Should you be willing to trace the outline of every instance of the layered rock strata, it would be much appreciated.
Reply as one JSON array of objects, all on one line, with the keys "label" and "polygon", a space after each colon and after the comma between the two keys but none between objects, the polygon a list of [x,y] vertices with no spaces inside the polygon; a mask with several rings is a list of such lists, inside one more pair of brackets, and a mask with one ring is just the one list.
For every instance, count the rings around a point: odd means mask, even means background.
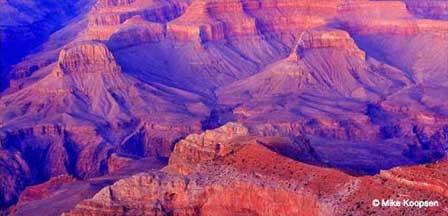
[{"label": "layered rock strata", "polygon": [[[123,74],[113,55],[105,45],[99,42],[80,42],[66,47],[60,52],[58,61],[50,74],[33,85],[1,98],[1,105],[15,104],[1,107],[2,123],[2,156],[2,169],[7,170],[7,178],[3,179],[2,204],[9,205],[17,200],[18,194],[27,185],[39,183],[57,175],[71,175],[78,178],[88,178],[105,174],[115,169],[108,167],[109,158],[113,152],[119,152],[139,157],[148,156],[167,157],[175,140],[200,129],[200,124],[184,107],[175,105],[163,98],[172,96],[186,99],[195,105],[200,102],[180,92],[149,93],[148,89],[154,92],[161,91],[155,87],[143,84]],[[186,125],[173,126],[173,122],[182,115],[184,116]],[[173,108],[178,110],[179,114],[169,114]],[[158,116],[164,116],[164,121],[157,121]],[[160,108],[163,103],[170,109]],[[157,106],[148,104],[157,101]],[[10,167],[15,167],[12,172]]]},{"label": "layered rock strata", "polygon": [[[168,178],[185,178],[181,174],[204,172],[204,176],[226,173],[224,168],[212,173],[213,165],[234,164],[249,156],[262,163],[251,151],[282,161],[284,157],[312,164],[340,169],[353,175],[372,174],[397,166],[434,162],[443,158],[447,150],[448,100],[445,93],[448,89],[447,59],[448,53],[446,12],[443,1],[382,1],[238,0],[217,1],[213,0],[101,0],[90,10],[87,3],[78,17],[68,24],[62,19],[65,27],[51,35],[42,46],[7,73],[8,79],[14,78],[10,87],[0,94],[1,171],[7,175],[0,180],[2,209],[13,204],[26,186],[41,183],[55,176],[68,175],[85,180],[96,176],[119,172],[130,163],[143,157],[155,157],[171,161],[174,172]],[[249,134],[227,141],[216,135],[187,135],[220,126],[230,121],[245,123]],[[230,200],[227,205],[203,212],[240,213],[240,204]],[[323,210],[306,209],[313,212],[325,211],[327,203],[311,198]],[[249,206],[249,213],[266,214],[260,206]],[[244,162],[238,169],[249,171],[258,168]],[[261,204],[249,197],[255,203],[275,208],[267,204],[271,199],[265,195]],[[264,174],[271,176],[278,170],[270,167]],[[335,178],[359,179],[338,173]],[[369,211],[354,210],[358,214],[375,214]],[[144,179],[165,179],[162,174]],[[214,187],[212,183],[201,183],[200,187]],[[256,187],[271,194],[271,188]],[[8,22],[21,16],[7,16]],[[183,153],[171,155],[173,150]],[[202,204],[191,204],[199,209]],[[196,177],[187,176],[194,182]]]},{"label": "layered rock strata", "polygon": [[[274,210],[276,215],[322,215],[371,214],[407,214],[412,213],[442,215],[443,207],[410,209],[406,208],[375,208],[371,206],[372,196],[399,199],[407,197],[411,192],[414,197],[426,197],[432,200],[437,200],[442,204],[446,202],[444,190],[440,193],[424,187],[428,182],[419,182],[406,175],[400,178],[396,177],[414,169],[423,169],[428,172],[433,172],[435,167],[412,167],[402,171],[397,170],[390,174],[384,172],[378,176],[356,178],[331,169],[315,167],[298,162],[266,148],[263,144],[252,142],[250,136],[245,135],[247,130],[243,125],[230,123],[218,129],[198,135],[195,141],[192,136],[178,143],[173,154],[178,158],[188,159],[183,161],[171,160],[168,166],[161,172],[142,173],[120,181],[103,189],[90,199],[85,200],[64,215],[140,214],[151,215],[169,214],[182,215],[224,215],[243,214],[272,215]],[[210,151],[203,151],[217,143],[221,144],[224,150],[232,150],[227,154],[215,154],[211,157]],[[184,170],[177,165],[193,165],[197,167],[186,175],[180,175]],[[219,142],[206,144],[212,135],[217,137]],[[430,178],[436,182],[444,177],[439,175]],[[230,135],[229,139],[219,139],[224,134]],[[444,187],[439,181],[438,187]]]},{"label": "layered rock strata", "polygon": [[117,65],[113,56],[105,45],[101,43],[95,43],[87,42],[89,43],[78,44],[73,47],[68,47],[61,50],[58,61],[58,65],[62,72],[67,74],[80,72],[78,73],[117,73],[121,72],[121,68]]}]

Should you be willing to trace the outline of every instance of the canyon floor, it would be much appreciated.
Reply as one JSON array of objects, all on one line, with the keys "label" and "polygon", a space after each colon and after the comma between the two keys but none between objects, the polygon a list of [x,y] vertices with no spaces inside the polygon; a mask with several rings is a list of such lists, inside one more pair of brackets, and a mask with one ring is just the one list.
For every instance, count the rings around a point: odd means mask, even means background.
[{"label": "canyon floor", "polygon": [[[1,70],[0,95],[0,214],[13,215],[353,215],[448,215],[448,0],[442,0],[312,0],[132,0],[28,1],[0,1]],[[437,207],[398,207],[374,206],[374,200],[437,201]]]}]

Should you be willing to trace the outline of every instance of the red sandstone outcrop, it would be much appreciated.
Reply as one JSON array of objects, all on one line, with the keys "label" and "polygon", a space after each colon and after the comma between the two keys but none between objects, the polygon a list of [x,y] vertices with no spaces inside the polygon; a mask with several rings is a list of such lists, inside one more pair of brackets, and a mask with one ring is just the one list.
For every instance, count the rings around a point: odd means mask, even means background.
[{"label": "red sandstone outcrop", "polygon": [[302,137],[258,136],[250,137],[248,129],[241,124],[235,123],[228,123],[220,128],[212,130],[208,130],[203,133],[190,135],[177,143],[170,157],[168,169],[175,169],[178,173],[187,174],[198,170],[198,165],[224,157],[237,151],[245,145],[249,143],[254,144],[261,145],[281,154],[292,158],[317,163],[319,162],[315,150],[309,145],[309,141]]},{"label": "red sandstone outcrop", "polygon": [[135,0],[131,1],[128,0],[124,1],[99,1],[89,15],[89,26],[85,34],[88,39],[94,39],[107,40],[112,34],[120,29],[120,25],[132,17],[139,16],[150,22],[163,23],[167,22],[180,16],[188,5],[187,2],[181,0],[171,1],[149,1]]},{"label": "red sandstone outcrop", "polygon": [[[371,34],[386,33],[404,35],[411,35],[423,32],[431,31],[432,32],[442,34],[447,31],[448,25],[444,22],[433,20],[414,19],[411,13],[408,11],[404,2],[396,1],[362,1],[360,2],[354,2],[344,3],[339,6],[339,13],[337,17],[347,30],[361,34]],[[364,17],[369,17],[369,19],[364,19]]]},{"label": "red sandstone outcrop", "polygon": [[[36,184],[58,175],[70,175],[80,178],[88,178],[105,174],[109,171],[107,166],[111,165],[110,172],[117,168],[112,163],[108,164],[112,152],[120,152],[138,157],[149,156],[167,157],[174,142],[186,134],[198,131],[200,127],[199,121],[183,108],[168,101],[167,98],[177,97],[181,100],[186,99],[186,104],[200,102],[191,94],[185,94],[181,91],[166,89],[162,90],[157,87],[142,84],[122,73],[112,54],[105,45],[99,42],[80,42],[65,47],[61,52],[53,71],[33,85],[1,98],[2,131],[6,136],[1,138],[5,143],[0,151],[7,156],[1,165],[1,169],[14,168],[2,182],[5,187],[2,204],[9,205],[15,201],[25,185]],[[173,126],[178,119],[184,119],[184,125]],[[160,92],[160,94],[147,93],[149,88],[153,92]],[[77,115],[85,116],[81,119],[77,119]],[[125,111],[123,107],[133,107]],[[125,129],[126,133],[116,132]],[[179,110],[174,113],[170,109]],[[37,114],[31,117],[30,113]]]},{"label": "red sandstone outcrop", "polygon": [[330,23],[337,13],[338,4],[343,1],[338,0],[324,1],[315,1],[299,0],[295,1],[279,0],[269,0],[261,2],[251,1],[244,1],[245,10],[250,14],[256,18],[259,31],[267,35],[283,35],[282,37],[290,34],[297,38],[303,30],[320,26],[324,26]]},{"label": "red sandstone outcrop", "polygon": [[397,18],[410,18],[412,15],[408,11],[404,2],[396,1],[366,1],[360,0],[362,1],[350,1],[340,2],[339,7],[338,15],[346,16],[357,19],[363,19],[363,17],[369,17],[369,19],[384,19],[382,20]]},{"label": "red sandstone outcrop", "polygon": [[379,19],[375,20],[363,21],[361,20],[345,22],[346,28],[351,31],[361,34],[372,34],[385,33],[401,35],[414,35],[418,33],[427,32],[433,32],[442,36],[444,36],[448,28],[448,25],[444,22],[432,20],[415,20],[415,21],[404,19],[400,19],[388,20]]},{"label": "red sandstone outcrop", "polygon": [[[356,215],[377,214],[425,214],[442,215],[443,207],[410,209],[411,208],[390,208],[374,207],[370,204],[374,198],[385,199],[401,199],[411,195],[446,203],[443,194],[435,193],[430,189],[418,189],[400,181],[396,181],[382,175],[371,177],[353,177],[331,169],[315,167],[292,160],[267,148],[261,143],[252,142],[250,136],[245,135],[244,126],[237,124],[230,124],[194,137],[200,138],[195,140],[190,137],[180,142],[174,153],[179,158],[196,158],[192,160],[185,160],[181,163],[198,167],[187,175],[179,175],[184,171],[177,166],[178,159],[170,161],[169,166],[161,172],[142,173],[119,181],[111,186],[106,187],[90,199],[85,200],[63,215],[98,215],[111,214],[115,215],[128,214],[163,215],[167,214],[184,215],[228,215],[241,214],[276,215],[343,215],[352,214]],[[199,148],[192,152],[193,145],[201,146],[207,143],[207,137],[214,135],[219,139],[226,133],[231,137],[226,140],[221,140],[223,146],[232,149],[231,154],[223,154],[210,157],[210,153]],[[415,169],[433,170],[438,168],[409,167],[409,171]],[[430,178],[435,181],[443,180],[443,175],[437,175]],[[190,148],[190,151],[181,151],[181,148]],[[231,142],[240,142],[233,146]]]},{"label": "red sandstone outcrop", "polygon": [[297,46],[290,57],[301,58],[300,54],[301,56],[306,50],[315,49],[323,49],[327,48],[332,49],[339,49],[342,51],[347,51],[353,57],[357,57],[361,59],[365,59],[365,53],[357,47],[354,41],[351,37],[348,32],[342,30],[322,28],[319,28],[306,31],[300,36]]},{"label": "red sandstone outcrop", "polygon": [[162,215],[172,214],[179,215],[220,215],[245,214],[271,215],[273,211],[277,215],[320,215],[325,211],[328,215],[329,209],[320,208],[318,203],[311,196],[284,190],[280,190],[275,187],[268,187],[247,183],[242,179],[218,182],[211,184],[205,184],[199,179],[184,177],[168,174],[156,173],[152,174],[141,174],[120,181],[113,185],[102,190],[91,199],[84,201],[73,210],[63,215],[101,215],[106,214],[119,215],[123,214]]},{"label": "red sandstone outcrop", "polygon": [[140,15],[150,21],[161,22],[165,22],[178,17],[183,10],[187,5],[186,1],[179,0],[171,1],[158,1],[126,0],[124,1],[98,1],[89,17],[89,23],[93,26],[116,25],[122,23],[132,16]]},{"label": "red sandstone outcrop", "polygon": [[[247,128],[239,124],[230,123],[218,129],[211,130],[199,135],[191,135],[178,143],[170,160],[169,173],[156,173],[136,175],[129,179],[122,180],[110,187],[103,189],[91,199],[84,201],[66,215],[75,215],[90,214],[99,215],[108,213],[123,214],[125,210],[132,214],[146,214],[150,215],[165,214],[194,215],[225,215],[243,213],[256,213],[260,215],[270,215],[273,210],[280,215],[313,215],[328,214],[329,210],[325,206],[320,206],[312,195],[305,192],[299,193],[282,185],[278,187],[275,183],[270,186],[264,186],[271,183],[231,171],[233,169],[225,169],[221,171],[223,175],[218,176],[214,174],[208,175],[207,180],[193,173],[204,171],[197,165],[202,165],[225,158],[239,151],[247,145],[256,145],[273,147],[272,145],[281,144],[274,141],[268,145],[268,138],[259,144],[248,136]],[[185,173],[181,165],[185,166],[198,167],[188,172],[194,175],[183,177],[173,172]],[[268,151],[265,147],[261,147],[264,151]],[[290,200],[285,204],[284,199]],[[219,145],[219,150],[215,147]]]},{"label": "red sandstone outcrop", "polygon": [[129,166],[129,164],[135,159],[128,157],[124,157],[119,155],[115,153],[113,153],[109,158],[107,161],[107,163],[108,173],[112,173],[117,171],[123,168],[124,167]]},{"label": "red sandstone outcrop", "polygon": [[82,43],[79,43],[65,48],[61,50],[58,61],[58,65],[64,74],[79,73],[117,73],[121,72],[120,66],[117,65],[113,56],[106,46],[104,44],[97,42],[86,42]]},{"label": "red sandstone outcrop", "polygon": [[34,186],[27,187],[21,194],[20,198],[17,204],[18,205],[24,205],[28,202],[41,199],[47,197],[49,193],[56,190],[63,184],[73,182],[77,180],[73,178],[73,177],[65,175],[60,175],[62,176],[57,176],[52,178],[45,182],[45,183]]},{"label": "red sandstone outcrop", "polygon": [[[395,176],[396,171],[384,172],[380,181],[377,177],[355,178],[333,170],[309,167],[295,160],[341,169],[352,174],[372,174],[396,166],[432,162],[446,155],[448,99],[445,93],[448,89],[447,61],[448,57],[446,10],[444,1],[423,1],[263,0],[99,0],[93,8],[50,37],[48,42],[14,69],[16,79],[0,97],[1,171],[7,173],[0,181],[2,207],[12,204],[26,185],[40,183],[60,174],[86,179],[111,172],[120,173],[138,158],[152,156],[170,160],[169,174],[163,173],[154,177],[143,174],[144,181],[173,179],[174,183],[187,178],[199,185],[185,190],[188,205],[162,200],[160,204],[154,203],[154,197],[146,197],[151,204],[143,207],[132,204],[133,197],[122,194],[128,205],[112,197],[93,199],[92,204],[79,204],[84,209],[103,213],[113,209],[123,214],[129,204],[134,212],[173,212],[180,205],[179,214],[196,214],[199,208],[203,215],[225,214],[266,214],[274,208],[283,214],[295,214],[297,205],[304,204],[304,210],[323,214],[336,205],[342,214],[375,214],[368,204],[372,196],[406,194],[413,188],[418,188],[417,198],[436,198],[445,185],[426,181],[431,178],[414,180]],[[239,123],[201,134],[187,136],[207,128],[221,125],[229,121],[243,122],[247,128],[239,135]],[[149,194],[177,190],[156,185],[142,191]],[[222,189],[229,181],[245,193]],[[293,197],[293,205],[277,206],[286,196]],[[406,211],[381,209],[381,213],[410,213]],[[197,190],[199,198],[190,201],[187,195]],[[384,178],[395,182],[389,187],[381,185]],[[438,210],[419,209],[417,213],[434,213]],[[306,192],[306,196],[290,192],[292,188]],[[341,202],[332,203],[327,200],[338,200],[341,196],[333,194],[344,194]],[[114,200],[111,205],[101,206],[109,198]],[[255,195],[250,191],[262,191],[262,196]],[[345,184],[360,190],[344,189]],[[247,181],[247,176],[262,180]],[[403,192],[393,188],[404,185]],[[222,206],[216,205],[217,201],[225,201]],[[335,183],[327,179],[343,179]],[[185,177],[176,172],[192,174]],[[204,187],[217,192],[210,194]],[[356,197],[364,197],[360,204]],[[209,200],[204,205],[204,195]],[[363,191],[372,193],[367,197]]]},{"label": "red sandstone outcrop", "polygon": [[248,130],[240,124],[229,123],[222,127],[199,134],[193,134],[188,136],[184,139],[177,143],[170,158],[170,162],[171,166],[179,166],[177,169],[182,172],[188,173],[191,170],[195,168],[193,167],[189,168],[188,166],[199,164],[199,163],[212,160],[226,155],[231,153],[238,148],[238,143],[232,142],[236,138],[248,135]]},{"label": "red sandstone outcrop", "polygon": [[199,0],[193,2],[182,16],[175,20],[167,24],[168,34],[171,38],[178,40],[197,41],[201,42],[212,41],[218,41],[247,36],[256,37],[262,34],[296,34],[306,29],[327,24],[332,17],[336,14],[338,1],[323,2],[297,1],[268,1],[260,2],[240,0],[216,1],[205,1]]},{"label": "red sandstone outcrop", "polygon": [[248,35],[255,35],[257,31],[255,18],[248,16],[244,10],[242,1],[237,0],[215,1],[203,1],[194,1],[184,14],[180,17],[172,22],[168,23],[167,29],[169,37],[179,40],[189,40],[203,42],[211,40],[223,40],[229,37],[234,37]]},{"label": "red sandstone outcrop", "polygon": [[[41,184],[35,185],[26,190],[19,199],[21,200],[20,202],[9,209],[6,213],[10,215],[61,215],[62,213],[71,209],[78,203],[85,199],[90,198],[103,188],[112,184],[120,179],[129,177],[143,171],[147,172],[153,170],[157,170],[166,165],[166,162],[158,160],[157,158],[150,158],[138,159],[134,158],[135,160],[131,161],[121,168],[112,173],[99,177],[82,180],[76,180],[68,176],[60,176],[54,177],[47,181]],[[45,209],[41,207],[45,205]]]},{"label": "red sandstone outcrop", "polygon": [[131,46],[145,43],[158,42],[162,40],[165,36],[166,32],[165,27],[163,24],[151,22],[145,20],[140,16],[136,16],[127,20],[120,29],[110,36],[108,43],[107,43],[110,47],[115,48]]}]

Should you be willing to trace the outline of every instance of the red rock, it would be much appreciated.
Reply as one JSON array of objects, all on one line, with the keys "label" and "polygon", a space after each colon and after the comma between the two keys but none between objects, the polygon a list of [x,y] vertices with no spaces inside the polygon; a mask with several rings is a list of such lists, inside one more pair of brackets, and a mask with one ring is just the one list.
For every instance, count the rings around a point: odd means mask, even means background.
[{"label": "red rock", "polygon": [[[377,1],[367,2],[368,1],[360,3],[353,3],[342,4],[339,11],[340,13],[339,18],[347,27],[351,31],[363,34],[372,33],[372,34],[385,33],[390,33],[404,35],[410,35],[422,32],[432,31],[435,32],[444,32],[448,27],[446,23],[433,20],[420,20],[412,19],[412,15],[407,11],[405,2],[393,1]],[[362,17],[369,17],[369,19],[362,19]],[[387,8],[388,11],[384,11],[382,8]]]},{"label": "red rock", "polygon": [[[233,37],[248,34],[255,34],[256,32],[255,20],[244,13],[242,2],[237,0],[230,0],[228,1],[194,1],[184,14],[179,18],[168,24],[168,35],[172,38],[179,40],[190,40],[202,42],[213,40],[223,40],[229,37]],[[230,13],[234,13],[238,13],[230,17]]]},{"label": "red rock", "polygon": [[205,161],[212,160],[218,157],[227,155],[239,147],[229,142],[236,138],[248,135],[248,130],[243,125],[230,123],[218,129],[207,131],[201,134],[193,134],[188,136],[177,144],[170,158],[170,162],[171,166],[178,166],[177,169],[182,173],[188,173],[194,167],[190,168],[187,166],[197,164]]},{"label": "red rock", "polygon": [[117,171],[129,165],[133,160],[132,158],[127,157],[123,157],[114,153],[109,158],[107,162],[108,173],[112,173]]},{"label": "red rock", "polygon": [[351,37],[347,32],[341,30],[329,29],[311,29],[313,30],[306,31],[301,35],[297,46],[291,57],[298,56],[295,58],[300,58],[301,52],[306,52],[307,49],[317,49],[334,48],[350,52],[352,56],[359,57],[361,59],[365,59],[365,53],[357,47],[354,41]]},{"label": "red rock", "polygon": [[89,26],[85,35],[89,39],[93,39],[106,40],[119,29],[121,24],[133,17],[138,16],[142,17],[146,20],[151,22],[164,23],[176,18],[181,15],[187,5],[184,1],[178,0],[170,2],[158,1],[129,1],[98,1],[93,10],[91,11],[88,18]]},{"label": "red rock", "polygon": [[108,44],[114,48],[122,47],[126,47],[136,45],[143,43],[159,42],[161,40],[165,37],[166,32],[165,28],[162,24],[149,22],[144,20],[141,16],[136,16],[132,18],[127,20],[120,29],[110,36]]},{"label": "red rock", "polygon": [[[195,175],[183,177],[173,173],[161,173],[141,174],[120,181],[110,187],[103,189],[91,199],[84,201],[66,215],[76,215],[89,214],[98,215],[110,213],[117,214],[123,213],[125,208],[136,214],[142,213],[152,215],[160,213],[170,213],[184,215],[225,215],[239,213],[256,213],[262,215],[269,215],[269,212],[274,211],[280,215],[293,214],[297,215],[322,214],[330,211],[324,206],[320,206],[312,195],[305,193],[300,193],[275,185],[268,186],[262,180],[258,181],[254,179],[249,181],[245,179],[244,174],[239,175],[228,170],[221,170],[227,173],[222,178],[211,174],[206,181]],[[240,138],[247,137],[247,129],[242,125],[230,123],[218,129],[209,131],[199,135],[191,135],[177,145],[168,169],[183,172],[177,165],[197,165],[204,164],[225,158],[245,149],[245,140]],[[217,153],[215,148],[217,142],[223,147]],[[256,149],[249,150],[256,154],[259,153]],[[262,146],[262,152],[268,150]],[[204,168],[197,168],[193,173]],[[291,200],[285,203],[285,199]]]},{"label": "red rock", "polygon": [[113,56],[105,45],[101,43],[91,42],[86,42],[70,46],[61,50],[58,61],[58,65],[63,74],[80,73],[121,73],[121,68],[117,65]]},{"label": "red rock", "polygon": [[[9,205],[13,202],[26,185],[40,183],[55,175],[70,174],[80,178],[88,178],[108,173],[108,160],[112,152],[119,151],[129,154],[134,154],[139,157],[152,155],[162,157],[168,157],[174,141],[185,134],[197,131],[200,127],[199,120],[193,120],[189,114],[184,116],[186,125],[173,126],[173,123],[165,124],[179,118],[182,111],[170,117],[171,114],[147,115],[152,112],[164,112],[170,109],[159,110],[163,99],[155,95],[150,96],[137,88],[136,81],[123,74],[114,57],[105,45],[99,42],[83,42],[70,45],[62,50],[58,62],[51,73],[37,83],[1,99],[1,104],[10,104],[10,101],[16,101],[16,106],[21,107],[25,105],[25,109],[18,109],[11,106],[1,106],[2,114],[10,117],[1,118],[6,121],[2,128],[6,133],[4,139],[8,146],[14,145],[16,139],[21,141],[20,148],[3,150],[5,154],[26,154],[24,158],[25,164],[19,167],[13,159],[5,159],[1,169],[16,167],[17,171],[10,173],[5,181],[5,202]],[[12,120],[17,112],[27,112],[40,113],[41,123],[37,120]],[[128,113],[123,113],[119,107],[127,103],[133,103],[132,107],[136,108],[132,114],[143,122],[141,128],[131,119]],[[113,130],[127,127],[131,130],[136,130],[135,138],[130,130],[127,135],[109,134]],[[105,136],[117,136],[117,147],[113,147]],[[74,118],[71,112],[88,114],[84,120]],[[153,98],[149,101],[160,101],[155,105],[148,105],[148,98]],[[198,104],[199,100],[191,98],[188,103]],[[99,115],[95,116],[86,111],[86,107]],[[11,122],[23,125],[18,128],[11,126]],[[101,127],[109,128],[104,136]],[[100,119],[112,117],[110,123]],[[19,171],[24,169],[32,169],[32,173]],[[155,120],[163,116],[165,123]],[[43,157],[39,162],[35,162],[35,157]],[[160,91],[156,88],[143,85],[155,91]],[[137,145],[136,151],[128,146]],[[167,103],[167,107],[173,108],[172,103]],[[118,121],[113,116],[121,116]],[[173,91],[168,89],[164,94]],[[89,101],[87,106],[84,99]],[[112,165],[110,171],[115,170]],[[123,93],[127,95],[118,96]]]},{"label": "red rock", "polygon": [[[226,145],[230,147],[232,142],[240,142],[239,147],[233,149],[232,153],[214,157],[198,158],[190,164],[187,160],[182,163],[188,165],[199,165],[196,170],[185,176],[179,175],[176,162],[172,160],[164,172],[142,173],[119,181],[111,186],[106,187],[90,199],[85,200],[63,215],[86,215],[121,214],[125,213],[154,215],[163,214],[192,215],[222,215],[245,214],[271,215],[274,210],[276,215],[332,215],[357,214],[361,215],[374,213],[379,214],[415,213],[420,214],[436,214],[444,207],[411,209],[407,208],[375,208],[371,206],[372,199],[403,198],[413,193],[413,197],[423,197],[445,203],[444,194],[424,187],[425,183],[417,183],[425,189],[417,189],[416,184],[408,184],[409,177],[401,177],[406,180],[396,180],[389,175],[381,174],[377,176],[353,177],[331,169],[312,166],[295,161],[269,150],[262,145],[251,142],[248,136],[240,134],[235,128],[244,128],[240,125],[231,124],[201,135],[211,134],[219,136],[225,131],[229,132],[233,128]],[[209,155],[204,152],[181,151],[177,148],[174,154],[178,154],[178,158],[187,158],[191,156]],[[444,165],[435,165],[434,168],[413,167],[407,168],[411,174],[414,169],[432,170]],[[201,139],[195,140],[188,138],[190,145],[203,143]],[[434,176],[434,182],[442,179],[444,175]],[[179,147],[186,145],[185,140],[180,142]]]},{"label": "red rock", "polygon": [[41,184],[28,187],[22,192],[19,200],[17,204],[18,205],[24,205],[28,202],[41,199],[45,197],[50,193],[55,190],[62,184],[72,182],[76,180],[74,178],[70,176],[63,175],[61,176],[57,176],[52,178],[44,183]]},{"label": "red rock", "polygon": [[[370,206],[371,198],[403,195],[444,200],[445,186],[437,176],[445,176],[442,168],[414,167],[380,171],[392,167],[434,162],[443,158],[448,147],[448,114],[447,35],[446,9],[444,1],[240,0],[100,0],[91,8],[89,0],[70,7],[65,4],[54,5],[56,19],[43,23],[40,18],[50,15],[46,7],[36,7],[37,3],[22,2],[16,5],[2,0],[1,9],[6,8],[6,23],[14,22],[14,31],[32,39],[42,32],[55,32],[50,35],[42,34],[40,47],[9,71],[2,71],[1,81],[11,80],[11,87],[0,93],[0,169],[5,177],[0,180],[0,204],[3,209],[14,203],[26,187],[50,181],[24,192],[24,201],[33,189],[42,189],[42,196],[32,193],[37,198],[17,207],[17,214],[58,214],[71,208],[85,198],[71,214],[131,214],[228,215],[237,214],[272,215],[272,211],[285,215],[310,214],[365,215],[378,213],[388,215],[411,214],[410,210],[374,209]],[[67,174],[80,180],[75,183],[55,183],[64,186],[52,188],[53,177]],[[161,171],[159,162],[139,160],[145,157],[169,160],[169,166]],[[415,214],[435,215],[441,209],[417,209]],[[91,194],[121,178],[125,178],[92,198]],[[150,169],[152,174],[140,174],[127,180],[126,176]],[[68,8],[76,9],[70,17],[64,17]],[[1,34],[9,37],[9,27],[2,28]],[[426,174],[421,178],[408,174],[414,172]]]}]

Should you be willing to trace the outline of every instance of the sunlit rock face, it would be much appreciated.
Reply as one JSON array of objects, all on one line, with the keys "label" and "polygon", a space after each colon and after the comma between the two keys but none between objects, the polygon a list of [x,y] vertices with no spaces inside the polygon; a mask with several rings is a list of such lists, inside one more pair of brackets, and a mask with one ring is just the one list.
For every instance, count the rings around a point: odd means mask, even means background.
[{"label": "sunlit rock face", "polygon": [[75,73],[120,73],[120,68],[116,63],[114,58],[112,54],[104,44],[98,43],[81,43],[83,44],[78,44],[73,47],[69,47],[60,51],[58,62],[59,66],[63,73],[68,73],[66,74]]},{"label": "sunlit rock face", "polygon": [[[191,135],[177,144],[169,163],[162,171],[141,173],[121,180],[110,186],[104,188],[92,197],[81,202],[63,215],[100,215],[109,214],[182,215],[272,215],[272,210],[277,215],[342,215],[349,214],[362,215],[371,213],[384,214],[411,213],[426,214],[436,214],[442,207],[412,210],[396,208],[386,208],[370,209],[372,196],[400,197],[404,196],[425,197],[446,203],[444,187],[440,181],[447,173],[443,170],[427,179],[417,176],[413,171],[432,173],[445,165],[445,161],[435,165],[398,168],[388,171],[382,171],[379,175],[363,177],[353,177],[336,170],[308,165],[293,159],[295,155],[302,159],[307,155],[313,155],[314,150],[308,146],[304,139],[292,143],[290,138],[277,136],[263,137],[249,135],[246,127],[237,123],[228,123],[222,127],[199,134]],[[314,156],[314,161],[320,160]]]},{"label": "sunlit rock face", "polygon": [[[325,215],[374,214],[370,208],[371,195],[408,195],[417,187],[416,196],[444,200],[444,186],[435,181],[445,175],[436,161],[444,160],[448,146],[448,41],[447,2],[438,0],[369,1],[321,0],[100,0],[71,2],[0,1],[2,48],[12,55],[2,55],[0,110],[0,172],[0,207],[6,209],[20,201],[8,211],[23,215],[48,210],[42,203],[50,203],[54,214],[84,215],[124,214],[175,215],[269,215]],[[408,210],[380,209],[383,214],[407,214]],[[62,203],[58,197],[72,194],[77,190],[85,191]],[[419,209],[418,214],[436,215],[438,209]],[[431,177],[415,180],[410,173],[414,171]],[[383,181],[394,182],[386,186]]]},{"label": "sunlit rock face", "polygon": [[[293,189],[291,185],[270,185],[269,181],[260,173],[257,177],[233,171],[231,167],[238,169],[234,163],[227,163],[228,167],[220,167],[219,163],[224,165],[227,158],[232,157],[255,162],[253,156],[263,157],[265,153],[276,155],[268,149],[274,149],[284,153],[289,148],[291,155],[299,152],[304,153],[310,149],[303,148],[306,144],[302,143],[294,145],[292,141],[284,137],[254,137],[250,136],[246,127],[237,123],[229,123],[215,130],[209,130],[201,134],[192,134],[177,144],[165,172],[147,173],[133,176],[128,179],[124,179],[100,191],[91,199],[83,201],[65,215],[80,215],[87,214],[100,215],[109,212],[124,213],[122,209],[137,214],[147,214],[151,215],[164,214],[197,215],[229,215],[241,213],[264,215],[269,215],[272,210],[276,211],[279,215],[314,215],[329,214],[330,209],[324,204],[319,202],[309,193],[297,193],[297,188]],[[213,174],[205,180],[199,175],[215,172],[220,170],[225,174],[218,178]],[[207,163],[217,163],[214,165],[207,168]],[[246,157],[239,154],[247,154],[248,150],[250,153]],[[160,201],[161,195],[167,198]],[[211,170],[213,166],[219,169]],[[140,202],[134,202],[137,197]],[[182,176],[187,173],[191,175]]]}]

